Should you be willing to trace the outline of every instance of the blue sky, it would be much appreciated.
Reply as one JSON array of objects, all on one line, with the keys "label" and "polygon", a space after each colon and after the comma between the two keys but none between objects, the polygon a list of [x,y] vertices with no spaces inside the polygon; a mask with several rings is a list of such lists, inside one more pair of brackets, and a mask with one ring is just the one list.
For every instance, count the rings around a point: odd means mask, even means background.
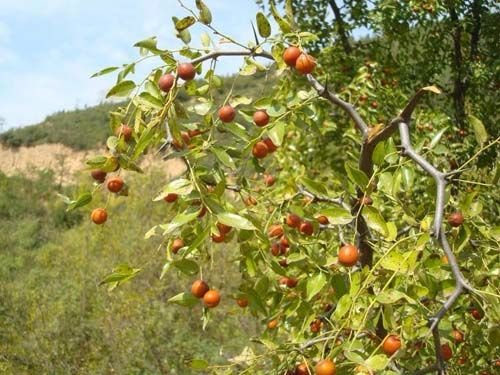
[{"label": "blue sky", "polygon": [[[178,4],[177,0],[0,0],[0,116],[7,120],[3,129],[41,122],[47,115],[59,110],[79,108],[96,104],[103,100],[106,90],[113,84],[114,76],[89,79],[90,75],[104,67],[119,65],[133,61],[139,57],[137,49],[131,47],[135,42],[154,35],[158,36],[160,48],[174,49],[182,44],[174,37],[171,17],[175,15],[181,17],[187,14]],[[223,0],[205,0],[214,15],[214,26],[244,43],[254,38],[250,24],[258,10],[253,0],[237,0],[230,2]],[[218,64],[218,71],[225,74],[237,71],[241,63],[240,58],[233,58]],[[199,46],[201,29],[196,29],[192,40]],[[185,4],[193,6],[195,0],[184,0]]]}]

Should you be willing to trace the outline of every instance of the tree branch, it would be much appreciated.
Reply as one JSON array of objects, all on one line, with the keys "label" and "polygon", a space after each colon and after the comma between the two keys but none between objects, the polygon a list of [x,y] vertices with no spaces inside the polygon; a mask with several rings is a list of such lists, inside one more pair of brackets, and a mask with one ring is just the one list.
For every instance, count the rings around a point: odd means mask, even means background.
[{"label": "tree branch", "polygon": [[327,0],[334,14],[337,25],[338,31],[343,48],[345,53],[349,56],[352,52],[352,48],[349,42],[349,36],[346,30],[345,23],[339,8],[335,0]]}]

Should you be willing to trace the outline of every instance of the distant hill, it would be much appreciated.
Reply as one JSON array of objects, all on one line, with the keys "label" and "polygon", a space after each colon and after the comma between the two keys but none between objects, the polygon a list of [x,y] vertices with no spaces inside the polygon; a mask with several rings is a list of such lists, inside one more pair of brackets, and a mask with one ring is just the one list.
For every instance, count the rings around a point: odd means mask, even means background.
[{"label": "distant hill", "polygon": [[[121,104],[113,103],[104,103],[96,106],[68,111],[63,111],[50,115],[41,123],[20,128],[14,128],[0,134],[0,144],[10,147],[31,146],[43,144],[61,144],[77,150],[89,150],[98,148],[103,145],[110,133],[108,122],[108,113],[116,109]],[[264,73],[251,76],[230,76],[223,79],[223,86],[215,93],[216,99],[223,100],[225,95],[230,89],[236,77],[236,81],[233,88],[233,94],[255,97],[262,93]],[[179,97],[182,102],[190,99],[182,90]]]}]

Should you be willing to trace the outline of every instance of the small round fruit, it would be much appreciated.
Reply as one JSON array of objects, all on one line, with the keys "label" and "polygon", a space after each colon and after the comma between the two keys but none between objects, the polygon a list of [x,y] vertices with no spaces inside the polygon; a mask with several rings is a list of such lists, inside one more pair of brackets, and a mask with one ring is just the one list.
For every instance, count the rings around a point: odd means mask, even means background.
[{"label": "small round fruit", "polygon": [[201,280],[197,280],[192,284],[191,289],[191,293],[197,298],[203,298],[205,294],[209,291],[209,286],[205,281]]},{"label": "small round fruit", "polygon": [[291,67],[295,67],[296,63],[297,60],[302,53],[300,49],[294,46],[289,46],[291,47],[286,48],[283,54],[283,59],[286,64],[287,65]]},{"label": "small round fruit", "polygon": [[266,126],[269,122],[270,118],[266,111],[264,110],[259,110],[255,112],[253,116],[253,120],[256,125],[260,127],[262,127]]},{"label": "small round fruit", "polygon": [[372,102],[371,102],[370,106],[374,109],[376,109],[378,106],[378,102],[374,101]]},{"label": "small round fruit", "polygon": [[236,116],[236,112],[234,108],[230,105],[225,105],[218,110],[218,115],[220,120],[225,123],[229,123],[233,121],[234,120]]},{"label": "small round fruit", "polygon": [[389,335],[384,341],[382,347],[383,352],[388,356],[391,356],[400,349],[401,345],[401,341],[399,337],[400,336],[393,335]]},{"label": "small round fruit", "polygon": [[329,221],[327,217],[323,215],[322,215],[317,218],[318,222],[322,225],[328,225],[329,223]]},{"label": "small round fruit", "polygon": [[270,138],[263,138],[262,141],[266,144],[269,153],[272,153],[276,151],[278,147],[274,144]]},{"label": "small round fruit", "polygon": [[213,242],[217,243],[221,243],[225,241],[225,235],[223,234],[218,234],[220,235],[214,234],[213,233],[211,237]]},{"label": "small round fruit", "polygon": [[289,248],[290,246],[289,240],[286,238],[288,237],[282,236],[280,240],[280,246],[283,248]]},{"label": "small round fruit", "polygon": [[303,53],[297,58],[296,62],[295,67],[298,72],[303,75],[312,73],[316,66],[316,62],[314,58],[307,54]]},{"label": "small round fruit", "polygon": [[169,73],[162,76],[160,78],[158,82],[159,89],[166,93],[168,93],[174,85],[175,79],[173,75]]},{"label": "small round fruit", "polygon": [[182,63],[178,65],[177,69],[177,73],[179,77],[186,81],[188,81],[194,79],[196,75],[196,71],[192,63]]},{"label": "small round fruit", "polygon": [[277,263],[279,263],[281,267],[286,268],[288,267],[288,263],[286,258],[282,259]]},{"label": "small round fruit", "polygon": [[274,320],[269,321],[267,324],[268,329],[275,329],[277,327],[278,323],[277,319],[272,319]]},{"label": "small round fruit", "polygon": [[275,256],[279,256],[281,253],[281,251],[280,244],[277,243],[273,243],[271,246],[271,254]]},{"label": "small round fruit", "polygon": [[317,363],[315,367],[315,374],[318,375],[335,375],[336,373],[336,367],[334,362],[328,359],[324,359]]},{"label": "small round fruit", "polygon": [[349,244],[345,245],[343,245],[340,249],[338,255],[339,263],[340,263],[345,266],[348,267],[354,266],[358,261],[360,256],[358,248],[356,246]]},{"label": "small round fruit", "polygon": [[472,317],[477,320],[481,320],[483,316],[481,312],[476,308],[472,308],[470,312]]},{"label": "small round fruit", "polygon": [[259,141],[254,145],[252,149],[252,153],[255,158],[261,159],[267,156],[268,152],[268,148],[266,144],[262,141]]},{"label": "small round fruit", "polygon": [[165,196],[164,200],[169,203],[175,202],[178,198],[178,195],[174,193],[171,193],[167,194],[167,196]]},{"label": "small round fruit", "polygon": [[277,224],[274,224],[270,226],[268,230],[268,233],[270,237],[281,237],[283,234],[284,233],[283,228],[281,225]]},{"label": "small round fruit", "polygon": [[460,331],[455,329],[455,330],[452,331],[452,336],[455,342],[456,343],[458,344],[463,342],[464,340],[464,334]]},{"label": "small round fruit", "polygon": [[373,202],[372,198],[368,196],[363,196],[365,197],[360,198],[360,203],[363,205],[365,205],[369,206],[373,204]]},{"label": "small round fruit", "polygon": [[103,183],[104,182],[107,175],[108,174],[104,171],[99,169],[95,170],[92,170],[91,173],[92,178],[97,181],[101,183]]},{"label": "small round fruit", "polygon": [[116,127],[115,134],[118,137],[123,137],[124,141],[127,142],[131,139],[133,130],[132,129],[132,128],[126,125],[122,124],[122,125],[117,128]]},{"label": "small round fruit", "polygon": [[320,332],[322,324],[320,319],[316,319],[310,323],[310,329],[312,333],[316,333]]},{"label": "small round fruit", "polygon": [[207,212],[207,208],[205,206],[201,206],[200,210],[197,217],[199,218],[203,218],[205,216]]},{"label": "small round fruit", "polygon": [[203,301],[206,307],[211,308],[213,308],[217,306],[220,302],[221,297],[219,292],[216,290],[208,290],[203,297]]},{"label": "small round fruit", "polygon": [[218,229],[220,234],[225,235],[229,233],[232,229],[232,227],[221,223],[217,223],[217,227]]},{"label": "small round fruit", "polygon": [[240,298],[236,300],[237,303],[239,307],[244,308],[246,308],[247,307],[249,303],[248,299],[244,298]]},{"label": "small round fruit", "polygon": [[453,213],[448,216],[448,222],[450,226],[455,227],[459,227],[463,224],[464,220],[463,214],[460,212],[458,211]]},{"label": "small round fruit", "polygon": [[177,254],[179,250],[183,247],[184,247],[184,241],[180,238],[178,238],[173,241],[171,248],[172,253]]},{"label": "small round fruit", "polygon": [[311,374],[306,363],[301,363],[296,366],[294,375],[309,375]]},{"label": "small round fruit", "polygon": [[448,361],[452,358],[453,354],[452,350],[448,343],[444,343],[446,344],[442,344],[440,349],[443,360]]},{"label": "small round fruit", "polygon": [[294,228],[299,228],[299,227],[301,223],[301,219],[298,215],[291,213],[289,213],[286,218],[286,223],[289,227]]},{"label": "small round fruit", "polygon": [[109,179],[107,183],[107,187],[110,192],[117,193],[121,191],[124,185],[124,182],[122,178],[120,177],[114,177],[110,179]]},{"label": "small round fruit", "polygon": [[107,218],[107,213],[106,209],[102,208],[97,208],[93,210],[91,214],[91,220],[96,224],[102,224],[106,222]]},{"label": "small round fruit", "polygon": [[264,181],[265,185],[269,187],[274,185],[276,181],[276,178],[274,176],[270,175],[265,175],[264,177]]},{"label": "small round fruit", "polygon": [[305,221],[306,222],[302,222],[299,227],[299,231],[305,235],[310,236],[314,233],[314,229],[313,225],[309,222]]},{"label": "small round fruit", "polygon": [[289,288],[295,288],[297,286],[298,282],[297,278],[289,277],[287,278],[286,279],[286,286]]}]

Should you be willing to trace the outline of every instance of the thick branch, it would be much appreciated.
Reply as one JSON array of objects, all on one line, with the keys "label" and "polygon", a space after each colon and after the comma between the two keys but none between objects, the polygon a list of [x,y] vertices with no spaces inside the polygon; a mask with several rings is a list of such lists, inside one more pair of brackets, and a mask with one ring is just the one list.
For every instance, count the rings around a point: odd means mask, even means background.
[{"label": "thick branch", "polygon": [[478,56],[481,25],[481,16],[482,6],[483,0],[474,0],[472,4],[472,20],[473,24],[471,33],[470,50],[470,61],[472,62],[476,60]]},{"label": "thick branch", "polygon": [[339,8],[335,0],[327,0],[334,14],[336,23],[337,23],[337,27],[341,42],[344,50],[347,55],[350,55],[352,52],[352,48],[349,42],[349,36],[346,30],[346,26]]}]

